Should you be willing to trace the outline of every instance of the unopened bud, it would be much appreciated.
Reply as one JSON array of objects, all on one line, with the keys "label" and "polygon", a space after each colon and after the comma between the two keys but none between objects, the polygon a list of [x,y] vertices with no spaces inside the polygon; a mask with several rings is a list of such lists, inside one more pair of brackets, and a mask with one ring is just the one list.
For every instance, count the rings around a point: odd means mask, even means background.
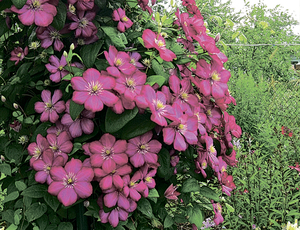
[{"label": "unopened bud", "polygon": [[84,201],[83,205],[85,206],[83,207],[87,207],[85,208],[89,207],[90,204],[89,201],[85,200],[87,201]]},{"label": "unopened bud", "polygon": [[47,86],[51,84],[51,81],[48,79],[47,78],[44,82],[44,86]]},{"label": "unopened bud", "polygon": [[215,38],[215,42],[218,42],[220,39],[220,33],[218,33]]},{"label": "unopened bud", "polygon": [[17,109],[19,108],[18,104],[14,103],[13,102],[13,106],[16,110]]},{"label": "unopened bud", "polygon": [[2,155],[1,154],[0,158],[2,162],[5,161],[5,157]]},{"label": "unopened bud", "polygon": [[6,100],[5,96],[1,95],[1,100],[3,103],[7,101]]},{"label": "unopened bud", "polygon": [[67,57],[68,55],[68,54],[65,50],[63,53],[63,56]]},{"label": "unopened bud", "polygon": [[74,44],[72,43],[70,46],[70,50],[74,50],[75,48]]}]

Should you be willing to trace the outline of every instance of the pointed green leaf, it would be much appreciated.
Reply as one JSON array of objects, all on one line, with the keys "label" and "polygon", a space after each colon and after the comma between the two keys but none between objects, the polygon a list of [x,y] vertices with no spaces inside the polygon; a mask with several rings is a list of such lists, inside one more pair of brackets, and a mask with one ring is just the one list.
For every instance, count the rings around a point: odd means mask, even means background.
[{"label": "pointed green leaf", "polygon": [[84,64],[87,68],[89,68],[93,67],[94,64],[98,54],[104,42],[102,41],[104,40],[98,40],[98,41],[92,44],[86,45],[81,48],[80,53],[81,56],[83,60]]},{"label": "pointed green leaf", "polygon": [[58,230],[73,230],[73,225],[69,222],[61,222],[58,227]]},{"label": "pointed green leaf", "polygon": [[30,222],[41,217],[47,210],[47,206],[45,204],[41,203],[34,203],[30,208],[25,211],[25,215],[28,221]]},{"label": "pointed green leaf", "polygon": [[56,16],[53,19],[53,21],[51,25],[56,29],[59,30],[63,29],[63,28],[65,24],[67,13],[67,8],[65,4],[61,1],[59,1],[59,3],[57,7],[57,12]]},{"label": "pointed green leaf", "polygon": [[152,207],[150,203],[147,199],[143,198],[142,198],[138,201],[137,206],[137,208],[139,211],[145,215],[150,218],[154,218],[153,212],[152,211]]},{"label": "pointed green leaf", "polygon": [[166,80],[166,78],[160,75],[154,75],[147,77],[146,83],[144,83],[152,86],[156,83],[161,87],[165,82]]},{"label": "pointed green leaf", "polygon": [[44,197],[44,196],[47,192],[47,186],[43,185],[33,185],[29,187],[22,192],[21,195],[26,196],[33,198],[39,198]]},{"label": "pointed green leaf", "polygon": [[106,27],[104,26],[100,28],[104,31],[104,32],[110,39],[115,46],[121,48],[125,48],[125,46],[123,42],[122,38],[120,34],[115,27]]},{"label": "pointed green leaf", "polygon": [[189,178],[188,180],[184,181],[184,183],[183,183],[181,192],[185,193],[192,192],[196,192],[200,190],[200,185],[199,185],[197,180],[193,178]]},{"label": "pointed green leaf", "polygon": [[23,7],[26,3],[27,0],[11,0],[14,5],[19,9]]},{"label": "pointed green leaf", "polygon": [[219,202],[219,197],[217,193],[215,191],[208,187],[200,187],[199,191],[202,196],[203,194],[203,196],[213,200],[217,202]]},{"label": "pointed green leaf", "polygon": [[60,204],[60,203],[57,198],[57,197],[52,195],[48,193],[45,193],[44,198],[45,202],[56,212]]},{"label": "pointed green leaf", "polygon": [[174,223],[174,219],[169,215],[167,215],[164,221],[164,228],[168,228],[171,227]]},{"label": "pointed green leaf", "polygon": [[201,206],[197,205],[193,206],[195,207],[188,207],[187,212],[189,218],[188,219],[191,224],[195,224],[199,230],[202,226],[202,223],[204,218],[203,213],[201,209]]},{"label": "pointed green leaf", "polygon": [[81,105],[76,103],[72,100],[70,100],[70,115],[73,121],[75,121],[83,110],[84,109],[84,105],[83,104]]},{"label": "pointed green leaf", "polygon": [[17,181],[16,180],[15,185],[19,191],[22,191],[26,189],[27,187],[27,185],[22,181]]}]

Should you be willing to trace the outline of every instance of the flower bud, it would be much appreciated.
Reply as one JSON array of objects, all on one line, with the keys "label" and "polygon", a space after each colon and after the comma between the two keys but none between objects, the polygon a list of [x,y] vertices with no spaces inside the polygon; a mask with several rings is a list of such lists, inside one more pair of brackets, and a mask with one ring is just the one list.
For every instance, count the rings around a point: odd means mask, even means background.
[{"label": "flower bud", "polygon": [[72,43],[70,46],[70,50],[74,50],[75,48],[74,44]]},{"label": "flower bud", "polygon": [[1,154],[0,158],[2,162],[5,161],[5,157],[2,155]]},{"label": "flower bud", "polygon": [[220,39],[220,33],[218,33],[215,38],[215,42],[218,42]]},{"label": "flower bud", "polygon": [[67,57],[68,55],[68,54],[65,50],[63,53],[63,56]]},{"label": "flower bud", "polygon": [[16,109],[20,108],[19,107],[17,103],[13,103],[13,107]]},{"label": "flower bud", "polygon": [[48,79],[47,78],[44,82],[44,86],[47,86],[51,84],[51,81]]},{"label": "flower bud", "polygon": [[85,206],[83,207],[87,207],[85,208],[89,207],[90,204],[88,200],[87,200],[85,201],[84,201],[83,205]]},{"label": "flower bud", "polygon": [[7,101],[6,100],[5,96],[1,95],[1,100],[3,103]]}]

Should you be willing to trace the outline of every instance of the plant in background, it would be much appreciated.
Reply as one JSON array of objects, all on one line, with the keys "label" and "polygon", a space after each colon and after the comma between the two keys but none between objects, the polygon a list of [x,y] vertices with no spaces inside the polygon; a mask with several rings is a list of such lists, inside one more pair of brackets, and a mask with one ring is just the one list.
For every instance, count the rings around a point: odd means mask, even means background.
[{"label": "plant in background", "polygon": [[[0,5],[0,10],[4,10],[14,26],[8,27],[4,18],[0,20],[1,49],[7,51],[3,58],[0,91],[1,128],[4,134],[0,137],[0,151],[6,158],[0,165],[0,172],[6,176],[1,181],[7,193],[1,218],[9,229],[106,229],[117,228],[124,229],[169,228],[174,229],[181,224],[201,228],[205,210],[213,219],[216,225],[223,222],[222,209],[216,189],[210,189],[207,184],[211,178],[215,178],[214,184],[229,196],[234,188],[233,177],[225,170],[237,163],[231,137],[240,138],[241,130],[234,118],[226,112],[228,105],[236,100],[229,94],[227,83],[231,75],[222,65],[228,59],[216,46],[215,39],[207,34],[202,15],[194,1],[183,1],[184,7],[160,14],[152,12],[147,1],[74,1],[70,0],[42,1],[8,1]],[[189,49],[176,42],[178,38],[184,44],[189,42]],[[148,66],[143,66],[144,60],[148,60]],[[178,20],[172,18],[177,14]]]}]

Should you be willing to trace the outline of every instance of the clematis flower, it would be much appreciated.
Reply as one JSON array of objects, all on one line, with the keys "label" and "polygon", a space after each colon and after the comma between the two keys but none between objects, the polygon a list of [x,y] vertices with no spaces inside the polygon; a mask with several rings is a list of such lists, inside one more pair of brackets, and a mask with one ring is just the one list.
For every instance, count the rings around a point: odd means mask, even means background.
[{"label": "clematis flower", "polygon": [[113,11],[112,18],[114,21],[118,21],[119,22],[117,27],[120,32],[124,33],[125,31],[125,29],[129,29],[133,24],[133,23],[125,14],[125,10],[121,9],[123,8],[118,8],[118,9]]},{"label": "clematis flower", "polygon": [[130,157],[130,161],[133,165],[133,166],[137,168],[143,166],[145,162],[146,163],[153,164],[157,162],[158,161],[158,157],[157,153],[161,150],[162,145],[159,141],[155,140],[151,140],[153,135],[151,130],[149,132],[131,139],[128,142],[128,146],[126,152],[126,154]]},{"label": "clematis flower", "polygon": [[161,126],[167,126],[167,123],[166,118],[172,118],[174,113],[174,112],[173,108],[169,105],[166,104],[166,98],[165,94],[159,91],[155,92],[153,88],[149,85],[144,85],[141,91],[141,94],[135,97],[135,101],[136,101],[138,107],[144,109],[148,107],[149,107],[152,113],[150,119],[154,122]]},{"label": "clematis flower", "polygon": [[57,13],[57,10],[55,6],[49,3],[48,4],[48,0],[27,0],[25,5],[20,9],[18,9],[14,6],[11,7],[11,10],[16,13],[18,13],[18,17],[22,24],[29,26],[33,24],[34,23],[38,26],[45,27],[49,26],[52,22],[54,17]]},{"label": "clematis flower", "polygon": [[75,120],[72,119],[70,115],[70,100],[68,100],[66,104],[66,112],[63,116],[61,120],[62,124],[68,127],[68,130],[73,139],[82,135],[82,133],[89,134],[93,133],[94,127],[94,122],[91,120],[95,117],[95,113],[88,110],[84,109]]},{"label": "clematis flower", "polygon": [[38,134],[36,140],[36,142],[32,143],[31,142],[27,148],[29,155],[33,157],[30,160],[30,166],[32,166],[33,162],[41,158],[43,152],[49,148],[49,144],[45,137],[44,137],[40,134]]},{"label": "clematis flower", "polygon": [[40,183],[45,183],[46,181],[49,186],[53,180],[52,179],[49,172],[50,172],[52,166],[63,166],[64,164],[64,160],[62,156],[60,156],[54,157],[54,154],[52,150],[50,149],[48,149],[44,151],[43,156],[42,158],[35,161],[34,161],[32,165],[33,169],[37,171],[37,172],[35,175],[35,180]]},{"label": "clematis flower", "polygon": [[130,57],[130,63],[134,65],[136,68],[142,70],[140,69],[145,69],[146,67],[138,61],[142,58],[141,55],[137,52],[130,52],[128,53]]},{"label": "clematis flower", "polygon": [[227,172],[223,172],[221,176],[221,178],[222,192],[223,192],[229,196],[231,196],[230,192],[234,189],[236,188],[235,184],[234,184],[232,175],[228,175]]},{"label": "clematis flower", "polygon": [[89,148],[92,154],[91,157],[91,163],[92,167],[100,167],[107,173],[112,172],[116,169],[117,165],[121,166],[126,164],[128,162],[128,158],[126,154],[125,153],[127,146],[127,142],[124,140],[120,140],[116,141],[116,138],[110,134],[106,133],[101,137],[99,141],[95,141],[91,143],[90,144]]},{"label": "clematis flower", "polygon": [[43,102],[36,102],[35,105],[35,111],[38,113],[42,113],[40,120],[43,122],[50,120],[50,122],[55,123],[59,118],[58,113],[62,113],[65,109],[65,102],[63,101],[59,101],[60,98],[61,100],[62,94],[61,90],[55,90],[52,99],[51,96],[51,92],[48,90],[43,90],[41,94],[41,95]]},{"label": "clematis flower", "polygon": [[104,50],[104,54],[106,58],[110,65],[111,66],[107,68],[107,72],[111,75],[114,76],[119,77],[120,73],[120,70],[123,74],[128,75],[132,75],[135,71],[136,69],[134,65],[130,63],[131,60],[128,54],[124,52],[118,52],[118,51],[114,46],[110,46],[109,48],[109,52],[105,51]]},{"label": "clematis flower", "polygon": [[94,0],[68,0],[68,3],[74,5],[76,4],[76,8],[79,10],[84,11],[91,10],[94,6]]},{"label": "clematis flower", "polygon": [[78,10],[76,15],[71,14],[70,19],[74,21],[75,22],[70,23],[69,28],[71,30],[75,30],[75,36],[76,38],[80,36],[82,36],[88,38],[94,35],[96,35],[97,31],[97,28],[92,21],[95,18],[96,14],[94,11],[82,11]]},{"label": "clematis flower", "polygon": [[149,188],[147,186],[143,181],[140,180],[143,178],[141,171],[136,171],[132,177],[131,176],[131,180],[129,175],[125,175],[123,178],[124,184],[124,193],[134,201],[136,202],[141,199],[141,194],[144,194],[144,191]]},{"label": "clematis flower", "polygon": [[56,134],[54,135],[58,136],[64,131],[66,131],[68,135],[70,140],[72,139],[72,137],[70,133],[69,132],[69,128],[66,126],[62,124],[60,120],[58,120],[55,124],[55,126],[52,126],[47,129],[47,134]]},{"label": "clematis flower", "polygon": [[141,170],[143,182],[147,187],[146,188],[143,192],[142,194],[144,197],[148,197],[149,191],[149,189],[151,189],[155,188],[156,184],[155,179],[153,178],[156,174],[158,169],[150,167],[150,165],[146,164],[139,170]]},{"label": "clematis flower", "polygon": [[180,108],[176,103],[173,107],[175,112],[175,115],[173,119],[174,121],[167,126],[163,128],[163,134],[164,142],[169,145],[173,144],[175,149],[179,151],[184,151],[188,148],[188,144],[186,143],[193,144],[197,144],[198,141],[197,136],[198,121],[196,116],[190,116],[187,114],[183,114],[183,113]]},{"label": "clematis flower", "polygon": [[111,77],[101,75],[99,71],[93,68],[89,68],[83,73],[83,77],[74,77],[71,79],[71,83],[74,90],[72,100],[76,103],[80,104],[84,104],[85,108],[93,112],[101,111],[103,108],[103,104],[111,107],[118,101],[118,97],[117,97],[112,93],[108,90],[112,89],[115,85],[115,80]]},{"label": "clematis flower", "polygon": [[215,216],[214,217],[214,221],[216,225],[217,225],[223,222],[224,220],[224,219],[221,214],[222,210],[222,208],[220,204],[218,203],[214,203],[212,200],[212,204],[214,209]]},{"label": "clematis flower", "polygon": [[52,55],[51,55],[49,59],[49,62],[51,62],[45,65],[45,66],[50,73],[51,73],[50,78],[53,82],[57,83],[61,81],[61,79],[69,73],[70,72],[64,69],[64,68],[67,64],[66,57],[63,55],[62,54],[60,61],[56,56]]},{"label": "clematis flower", "polygon": [[172,184],[166,189],[166,192],[165,190],[164,195],[167,199],[172,200],[177,200],[179,195],[181,194],[175,190],[178,188]]},{"label": "clematis flower", "polygon": [[71,161],[67,162],[64,168],[60,166],[52,166],[50,173],[52,179],[53,179],[52,183],[48,186],[48,192],[53,195],[57,196],[59,201],[65,206],[69,206],[73,204],[80,198],[87,198],[92,194],[93,190],[92,186],[90,182],[93,180],[94,174],[93,170],[88,167],[83,167],[81,160],[72,158]]},{"label": "clematis flower", "polygon": [[166,61],[171,61],[176,58],[176,55],[170,50],[166,48],[166,44],[164,38],[160,35],[157,36],[156,33],[155,33],[149,29],[145,29],[143,33],[142,38],[144,42],[145,47],[149,49],[150,48],[156,48],[159,52],[161,58]]},{"label": "clematis flower", "polygon": [[11,56],[9,60],[13,61],[17,61],[15,63],[16,66],[19,62],[20,61],[24,59],[24,58],[28,53],[28,47],[26,46],[23,52],[23,49],[20,47],[15,47],[13,51],[11,52]]},{"label": "clematis flower", "polygon": [[73,147],[73,145],[69,138],[69,136],[67,132],[65,131],[63,132],[57,136],[54,134],[48,134],[46,137],[49,144],[49,148],[52,149],[53,153],[54,153],[54,157],[61,156],[62,156],[64,160],[64,164],[67,162],[68,158],[68,154],[72,151]]},{"label": "clematis flower", "polygon": [[133,74],[129,76],[121,74],[120,73],[120,77],[116,79],[116,85],[114,88],[119,94],[123,94],[126,100],[133,101],[136,95],[139,95],[141,91],[142,87],[145,83],[147,78],[146,74],[138,70],[136,70]]},{"label": "clematis flower", "polygon": [[54,27],[50,26],[46,27],[38,27],[36,30],[36,32],[37,38],[41,40],[41,47],[45,48],[46,49],[52,45],[54,42],[54,50],[58,51],[60,52],[64,46],[64,44],[61,40],[62,33],[66,32],[64,31],[57,31]]}]

